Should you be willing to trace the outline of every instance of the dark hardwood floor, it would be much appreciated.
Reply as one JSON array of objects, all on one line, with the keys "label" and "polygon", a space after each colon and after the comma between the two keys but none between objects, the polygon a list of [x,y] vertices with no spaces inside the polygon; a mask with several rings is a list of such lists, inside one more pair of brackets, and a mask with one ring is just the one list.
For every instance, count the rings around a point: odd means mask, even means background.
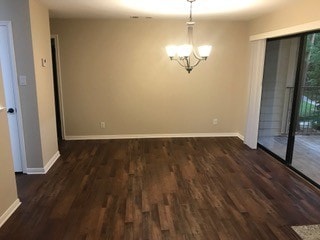
[{"label": "dark hardwood floor", "polygon": [[238,239],[243,240],[256,239],[300,239],[289,226],[320,223],[320,191],[308,184],[262,150],[251,150],[236,138],[182,138],[180,139],[144,139],[122,140],[80,141],[68,141],[61,144],[61,157],[46,175],[17,175],[18,194],[22,204],[0,230],[0,239],[46,239],[153,239]]},{"label": "dark hardwood floor", "polygon": [[[294,149],[292,161],[292,166],[311,179],[315,182],[320,185],[320,135],[296,135],[295,138]],[[260,137],[258,142],[265,147],[279,156],[283,159],[286,159],[286,154],[288,139],[288,137],[284,136],[275,136],[273,137]]]}]

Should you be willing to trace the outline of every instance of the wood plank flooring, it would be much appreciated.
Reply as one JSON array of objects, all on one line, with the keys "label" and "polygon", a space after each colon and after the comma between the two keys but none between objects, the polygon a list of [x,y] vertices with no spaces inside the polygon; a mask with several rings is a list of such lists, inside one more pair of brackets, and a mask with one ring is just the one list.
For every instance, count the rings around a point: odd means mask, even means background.
[{"label": "wood plank flooring", "polygon": [[[295,138],[294,151],[293,153],[292,166],[298,170],[318,184],[320,185],[320,135],[296,135]],[[276,136],[274,137],[263,137],[259,138],[259,143],[282,158],[282,159],[286,159],[286,154],[287,144],[288,138],[284,136]]]},{"label": "wood plank flooring", "polygon": [[18,192],[22,204],[18,209],[0,230],[0,239],[37,239],[41,240],[60,239],[72,240],[77,239],[203,239],[238,239],[242,240],[259,239],[300,239],[289,227],[293,225],[320,224],[320,191],[313,187],[261,150],[252,150],[247,147],[237,138],[182,138],[180,139],[142,139],[120,140],[78,141],[66,141],[61,144],[61,157],[46,175],[17,175]]}]

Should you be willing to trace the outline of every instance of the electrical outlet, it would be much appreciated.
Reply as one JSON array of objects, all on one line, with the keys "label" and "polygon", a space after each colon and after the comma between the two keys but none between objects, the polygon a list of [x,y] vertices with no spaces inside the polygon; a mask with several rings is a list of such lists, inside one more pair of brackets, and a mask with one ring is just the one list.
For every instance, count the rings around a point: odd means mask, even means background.
[{"label": "electrical outlet", "polygon": [[105,122],[100,122],[100,128],[104,129],[105,127]]},{"label": "electrical outlet", "polygon": [[213,120],[213,125],[217,125],[218,124],[218,120],[219,119],[215,118]]}]

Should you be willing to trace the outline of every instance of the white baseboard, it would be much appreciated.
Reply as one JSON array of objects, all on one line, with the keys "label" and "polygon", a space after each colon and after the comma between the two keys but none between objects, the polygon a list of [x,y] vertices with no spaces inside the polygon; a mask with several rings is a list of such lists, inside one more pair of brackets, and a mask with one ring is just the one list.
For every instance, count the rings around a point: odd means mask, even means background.
[{"label": "white baseboard", "polygon": [[58,150],[54,155],[48,162],[45,166],[44,168],[27,168],[26,171],[27,169],[26,173],[29,174],[46,174],[53,165],[57,160],[60,156],[60,154]]},{"label": "white baseboard", "polygon": [[198,137],[237,137],[243,140],[244,138],[241,134],[237,133],[183,133],[181,134],[142,134],[122,135],[93,135],[73,136],[67,136],[66,135],[65,140],[102,140],[121,139],[133,139],[154,138],[177,138]]},{"label": "white baseboard", "polygon": [[26,172],[25,173],[29,175],[36,174],[44,174],[46,173],[44,169],[45,168],[26,168]]},{"label": "white baseboard", "polygon": [[18,199],[16,199],[14,203],[0,216],[0,229],[2,226],[9,218],[21,204],[20,200]]},{"label": "white baseboard", "polygon": [[244,136],[239,133],[237,133],[237,136],[240,140],[244,141]]},{"label": "white baseboard", "polygon": [[45,166],[44,168],[45,172],[46,174],[58,159],[60,157],[60,153],[58,150],[54,155]]}]

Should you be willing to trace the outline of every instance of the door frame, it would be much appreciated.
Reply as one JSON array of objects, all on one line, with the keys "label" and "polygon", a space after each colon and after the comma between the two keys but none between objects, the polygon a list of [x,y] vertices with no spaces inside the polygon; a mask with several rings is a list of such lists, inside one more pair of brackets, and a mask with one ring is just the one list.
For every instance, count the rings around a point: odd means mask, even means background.
[{"label": "door frame", "polygon": [[[293,100],[291,104],[292,106],[292,110],[289,117],[290,119],[289,131],[288,136],[288,140],[286,148],[286,154],[284,158],[279,156],[271,150],[261,144],[258,143],[258,147],[264,150],[272,156],[284,164],[293,171],[305,179],[318,188],[320,188],[320,184],[312,179],[304,173],[294,166],[292,165],[293,159],[294,149],[295,143],[296,127],[298,123],[300,104],[301,106],[301,88],[303,81],[303,74],[305,70],[304,68],[303,61],[305,57],[305,52],[307,37],[310,34],[316,33],[320,33],[320,28],[302,32],[304,33],[293,34],[269,39],[266,41],[280,40],[295,37],[299,37],[298,59],[296,64],[296,72],[294,78],[295,79],[294,84]],[[255,110],[260,109],[261,105]],[[260,92],[257,93],[261,96]],[[258,78],[263,81],[263,79]],[[251,86],[252,89],[252,83]],[[250,104],[249,107],[250,110]],[[249,146],[249,145],[245,142]]]},{"label": "door frame", "polygon": [[[260,105],[251,100],[257,99],[261,99],[262,92],[260,90],[263,78],[263,75],[258,73],[257,66],[264,65],[264,58],[260,52],[260,57],[256,57],[259,56],[259,51],[261,51],[261,47],[256,48],[251,48],[252,51],[251,56],[251,62],[255,61],[255,64],[251,64],[248,70],[256,74],[250,74],[249,78],[248,95],[248,102],[246,124],[245,139],[244,143],[253,149],[257,149],[258,131],[259,120],[260,110]],[[249,41],[252,45],[255,42],[260,42],[262,46],[263,42],[270,38],[283,37],[287,35],[292,35],[311,31],[315,31],[320,29],[320,21],[312,22],[284,28],[252,35],[249,37]],[[258,70],[263,72],[264,67]]]},{"label": "door frame", "polygon": [[286,156],[285,160],[287,165],[292,165],[295,141],[296,130],[295,130],[298,123],[299,112],[300,106],[300,98],[301,90],[302,78],[302,74],[304,70],[302,66],[302,63],[304,59],[306,38],[307,34],[305,33],[300,35],[300,39],[298,57],[296,73],[295,80],[293,97],[292,108],[290,119],[289,130],[287,147],[286,152]]},{"label": "door frame", "polygon": [[55,46],[55,56],[56,62],[57,80],[58,90],[59,108],[60,112],[61,130],[61,135],[63,140],[65,140],[65,135],[66,137],[65,130],[65,123],[63,98],[63,94],[61,76],[61,71],[60,54],[59,39],[57,34],[53,34],[52,36],[51,34],[51,39],[53,39]]},{"label": "door frame", "polygon": [[14,45],[13,36],[12,25],[11,21],[0,21],[0,26],[2,26],[6,28],[9,41],[9,47],[11,63],[13,80],[13,88],[14,98],[16,110],[17,119],[18,131],[20,155],[22,163],[22,169],[23,173],[27,173],[26,154],[24,136],[23,121],[21,107],[19,88],[18,82],[17,71],[15,56]]}]

